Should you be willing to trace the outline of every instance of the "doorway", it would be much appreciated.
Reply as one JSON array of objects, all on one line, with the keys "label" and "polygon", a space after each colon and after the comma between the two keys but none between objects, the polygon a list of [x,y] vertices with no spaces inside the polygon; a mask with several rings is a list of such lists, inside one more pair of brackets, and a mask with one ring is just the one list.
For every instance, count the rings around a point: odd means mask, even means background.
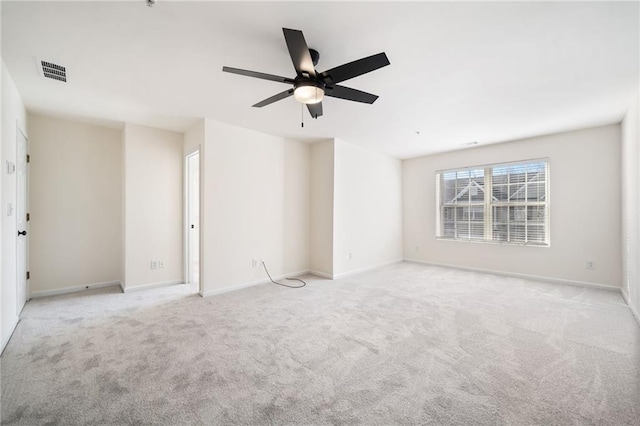
[{"label": "doorway", "polygon": [[16,255],[17,261],[17,311],[18,316],[26,303],[29,292],[28,287],[28,217],[27,208],[28,210],[28,141],[26,137],[18,127],[17,129],[16,191],[16,221],[18,234],[17,239]]},{"label": "doorway", "polygon": [[200,161],[199,150],[195,150],[187,155],[185,159],[185,178],[186,184],[185,190],[186,194],[185,201],[185,223],[186,227],[185,234],[185,283],[190,284],[198,285],[201,291],[200,276]]}]

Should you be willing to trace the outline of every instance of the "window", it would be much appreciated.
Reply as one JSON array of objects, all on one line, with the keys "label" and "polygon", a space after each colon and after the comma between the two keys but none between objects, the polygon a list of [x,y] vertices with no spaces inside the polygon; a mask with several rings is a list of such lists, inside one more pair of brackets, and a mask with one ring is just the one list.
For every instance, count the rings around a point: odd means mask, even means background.
[{"label": "window", "polygon": [[545,246],[549,244],[548,161],[545,159],[522,162],[481,166],[462,169],[437,171],[438,232],[437,237],[447,239],[496,242]]}]

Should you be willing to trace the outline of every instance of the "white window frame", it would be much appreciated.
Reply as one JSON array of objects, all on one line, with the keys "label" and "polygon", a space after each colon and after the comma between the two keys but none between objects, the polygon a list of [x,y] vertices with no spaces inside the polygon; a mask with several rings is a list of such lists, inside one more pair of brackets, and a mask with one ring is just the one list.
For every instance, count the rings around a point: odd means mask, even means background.
[{"label": "white window frame", "polygon": [[[441,240],[475,242],[542,247],[550,247],[550,162],[548,158],[534,159],[450,169],[436,170],[436,238]],[[515,166],[523,166],[536,163],[545,163],[544,188],[544,201],[531,201],[525,196],[523,201],[501,201],[496,199],[493,194],[494,186],[492,181],[493,169]],[[485,196],[483,202],[470,201],[459,204],[455,202],[444,202],[443,174],[477,171],[484,171],[483,175]],[[469,221],[469,231],[466,237],[459,237],[456,229],[453,236],[445,236],[444,227],[445,223],[444,216],[445,207],[454,207],[454,212],[460,207],[477,207],[482,205],[484,214],[482,238],[472,237],[471,226],[472,221]],[[507,212],[512,207],[520,207],[527,211],[529,207],[542,206],[544,210],[544,221],[540,224],[528,223],[528,215],[524,215],[524,241],[510,241],[511,224],[507,218],[507,223],[494,224],[494,208],[507,207]],[[528,233],[531,227],[544,226],[544,241],[528,241]],[[506,225],[507,233],[507,240],[494,240],[494,225]],[[526,192],[532,182],[528,181],[522,183],[522,189]],[[454,222],[457,226],[458,221],[454,218]],[[459,194],[455,196],[455,200],[461,195]]]}]

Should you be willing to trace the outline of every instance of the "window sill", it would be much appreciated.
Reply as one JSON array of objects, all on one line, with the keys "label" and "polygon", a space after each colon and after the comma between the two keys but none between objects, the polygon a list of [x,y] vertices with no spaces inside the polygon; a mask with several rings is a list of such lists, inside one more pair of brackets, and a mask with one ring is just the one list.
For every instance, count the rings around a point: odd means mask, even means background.
[{"label": "window sill", "polygon": [[442,241],[461,242],[481,244],[501,245],[514,246],[526,247],[545,248],[550,248],[550,243],[541,244],[525,243],[519,243],[502,241],[471,239],[460,239],[441,237],[435,236],[436,240]]}]

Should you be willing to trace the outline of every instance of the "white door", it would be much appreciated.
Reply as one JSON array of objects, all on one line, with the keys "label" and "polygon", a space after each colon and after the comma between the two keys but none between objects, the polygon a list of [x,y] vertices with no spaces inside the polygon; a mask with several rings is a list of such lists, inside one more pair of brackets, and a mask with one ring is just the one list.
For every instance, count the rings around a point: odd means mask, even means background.
[{"label": "white door", "polygon": [[18,128],[17,135],[17,155],[16,176],[17,182],[16,217],[18,234],[17,241],[17,249],[16,253],[17,259],[17,313],[21,312],[27,300],[28,288],[27,272],[28,268],[28,223],[27,219],[28,177],[27,169],[28,165],[27,158],[27,140],[23,133]]},{"label": "white door", "polygon": [[195,152],[187,157],[187,234],[188,238],[187,247],[187,281],[191,283],[199,282],[199,221],[199,208],[200,194],[199,185],[200,181],[199,164],[199,153]]}]

